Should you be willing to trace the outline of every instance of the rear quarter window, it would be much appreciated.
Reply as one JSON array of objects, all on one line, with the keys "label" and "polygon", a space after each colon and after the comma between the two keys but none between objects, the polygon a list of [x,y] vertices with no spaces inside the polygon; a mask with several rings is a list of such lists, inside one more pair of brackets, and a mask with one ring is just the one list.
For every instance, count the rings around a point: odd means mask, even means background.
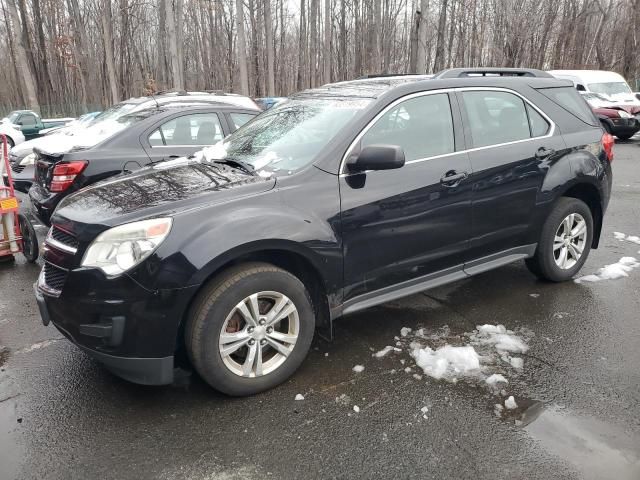
[{"label": "rear quarter window", "polygon": [[582,121],[590,125],[599,125],[589,105],[580,95],[574,87],[553,87],[538,89],[539,92],[564,109]]}]

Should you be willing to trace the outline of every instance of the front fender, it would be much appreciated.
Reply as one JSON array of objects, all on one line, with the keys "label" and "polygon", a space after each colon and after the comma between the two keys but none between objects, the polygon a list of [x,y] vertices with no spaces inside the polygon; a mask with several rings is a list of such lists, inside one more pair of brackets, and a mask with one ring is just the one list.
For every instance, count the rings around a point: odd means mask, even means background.
[{"label": "front fender", "polygon": [[182,288],[201,285],[223,266],[240,257],[266,250],[279,250],[304,257],[329,284],[326,288],[337,288],[342,274],[341,246],[336,235],[328,223],[318,218],[303,214],[295,208],[283,206],[278,200],[277,192],[263,195],[259,203],[254,199],[246,201],[247,205],[228,204],[192,212],[174,218],[172,233],[152,258],[145,262],[147,266],[131,274],[141,283],[150,289],[157,290],[173,288]]}]

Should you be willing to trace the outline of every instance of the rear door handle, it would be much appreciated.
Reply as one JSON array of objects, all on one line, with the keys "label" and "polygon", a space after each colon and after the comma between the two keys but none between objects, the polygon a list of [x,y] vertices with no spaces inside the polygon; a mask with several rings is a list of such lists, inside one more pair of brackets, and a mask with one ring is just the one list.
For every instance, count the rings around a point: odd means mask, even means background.
[{"label": "rear door handle", "polygon": [[447,172],[441,177],[440,182],[443,186],[448,187],[454,187],[464,180],[468,177],[468,172],[459,172],[452,170]]},{"label": "rear door handle", "polygon": [[535,157],[539,159],[544,159],[549,157],[556,153],[554,149],[547,148],[545,147],[541,147],[535,152]]}]

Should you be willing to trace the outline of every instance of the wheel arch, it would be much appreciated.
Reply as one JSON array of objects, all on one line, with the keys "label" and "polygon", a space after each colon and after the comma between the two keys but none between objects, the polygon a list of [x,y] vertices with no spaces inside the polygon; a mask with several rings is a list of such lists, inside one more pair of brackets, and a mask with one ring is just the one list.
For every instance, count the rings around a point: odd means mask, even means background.
[{"label": "wheel arch", "polygon": [[594,232],[592,242],[592,248],[598,248],[602,227],[603,217],[602,198],[599,190],[593,183],[583,182],[569,186],[559,197],[567,197],[579,199],[585,203],[589,208],[593,217],[594,227]]},{"label": "wheel arch", "polygon": [[194,290],[181,317],[176,340],[176,352],[183,350],[185,326],[192,306],[200,293],[206,286],[223,272],[230,268],[244,263],[261,262],[272,264],[292,274],[301,280],[308,290],[316,316],[316,328],[331,329],[331,311],[329,303],[330,289],[320,267],[319,263],[312,251],[291,241],[265,241],[261,242],[255,242],[237,247],[210,262],[203,275],[198,288]]}]

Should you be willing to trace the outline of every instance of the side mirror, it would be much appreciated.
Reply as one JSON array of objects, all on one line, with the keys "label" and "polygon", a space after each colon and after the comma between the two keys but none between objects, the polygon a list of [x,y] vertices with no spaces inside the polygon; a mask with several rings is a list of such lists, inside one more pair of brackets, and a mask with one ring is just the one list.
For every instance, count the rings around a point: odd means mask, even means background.
[{"label": "side mirror", "polygon": [[21,126],[23,126],[23,124],[22,120],[18,120],[16,123],[16,125]]},{"label": "side mirror", "polygon": [[402,147],[395,145],[370,145],[363,148],[358,155],[350,158],[347,162],[347,167],[351,173],[362,172],[369,170],[387,170],[401,168],[405,163],[405,156]]}]

